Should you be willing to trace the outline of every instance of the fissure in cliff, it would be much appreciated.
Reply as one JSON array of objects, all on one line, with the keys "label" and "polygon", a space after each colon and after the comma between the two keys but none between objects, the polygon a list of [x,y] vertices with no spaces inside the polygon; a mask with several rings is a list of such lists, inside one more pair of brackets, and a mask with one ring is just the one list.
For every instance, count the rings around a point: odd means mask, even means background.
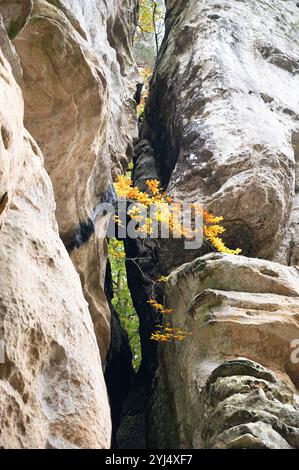
[{"label": "fissure in cliff", "polygon": [[[298,370],[299,306],[298,236],[299,8],[295,0],[165,0],[165,25],[162,1],[143,0],[0,0],[0,448],[53,449],[113,448],[188,449],[256,448],[285,449],[299,448]],[[107,217],[102,205],[117,206],[118,198],[113,186],[132,167],[135,194],[147,193],[149,179],[154,190],[160,181],[163,194],[155,195],[204,209],[204,213],[225,218],[207,241],[220,232],[227,247],[243,249],[241,254],[215,252],[209,242],[188,250],[182,238],[125,237],[122,252],[123,284],[115,279],[106,237]],[[149,338],[162,319],[166,308],[168,332],[178,331],[183,340],[160,343]],[[130,333],[140,331],[141,364],[135,371],[136,350]],[[113,287],[132,299],[118,308],[113,295]],[[121,324],[122,306],[133,322]],[[151,78],[141,97],[142,78]]]}]

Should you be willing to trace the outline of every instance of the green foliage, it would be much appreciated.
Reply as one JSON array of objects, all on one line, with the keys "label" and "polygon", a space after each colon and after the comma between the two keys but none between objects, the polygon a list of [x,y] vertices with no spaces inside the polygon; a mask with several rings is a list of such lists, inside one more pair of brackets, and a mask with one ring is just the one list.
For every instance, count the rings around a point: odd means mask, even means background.
[{"label": "green foliage", "polygon": [[155,23],[160,20],[162,15],[161,10],[157,1],[153,0],[140,0],[140,6],[139,21],[138,25],[141,31],[147,33],[155,33]]},{"label": "green foliage", "polygon": [[114,296],[112,303],[119,315],[123,326],[127,332],[129,339],[129,341],[133,356],[133,365],[136,371],[139,367],[141,358],[141,350],[139,332],[139,319],[133,305],[130,292],[128,288],[125,261],[125,254],[123,244],[124,243],[113,238],[109,240],[109,257],[111,265]]},{"label": "green foliage", "polygon": [[160,45],[163,37],[164,29],[164,22],[165,8],[163,0],[140,0],[139,20],[138,22],[137,29],[134,41],[134,51],[136,60],[139,67],[149,67],[153,68]]}]

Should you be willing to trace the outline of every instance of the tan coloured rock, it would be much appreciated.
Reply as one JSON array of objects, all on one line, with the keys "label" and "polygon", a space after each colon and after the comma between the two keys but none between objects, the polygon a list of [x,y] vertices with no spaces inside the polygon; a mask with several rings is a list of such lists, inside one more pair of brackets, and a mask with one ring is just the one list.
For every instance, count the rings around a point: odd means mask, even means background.
[{"label": "tan coloured rock", "polygon": [[[104,363],[110,340],[110,311],[104,292],[104,283],[107,253],[106,240],[95,237],[95,225],[99,234],[107,222],[99,215],[98,204],[114,200],[111,178],[125,168],[132,153],[132,143],[137,131],[134,99],[136,75],[131,54],[132,35],[135,25],[137,1],[109,2],[98,0],[88,2],[60,0],[10,1],[2,0],[0,6],[0,45],[13,70],[1,56],[1,77],[11,86],[0,90],[1,125],[4,151],[1,146],[0,203],[1,215],[0,247],[1,253],[0,312],[6,346],[6,363],[0,366],[0,385],[3,390],[0,402],[0,446],[7,448],[105,448],[110,446],[111,427],[109,406],[101,368],[100,353]],[[21,85],[25,101],[25,121],[38,144],[23,129],[23,99],[12,75]],[[59,235],[68,249],[80,277],[76,273]],[[49,177],[43,167],[43,162],[38,143],[42,148]],[[8,37],[15,39],[16,51]],[[11,125],[12,132],[4,132]]]},{"label": "tan coloured rock", "polygon": [[101,202],[115,199],[112,187],[112,173],[117,174],[126,166],[132,153],[132,142],[137,130],[134,99],[134,68],[130,49],[134,18],[130,8],[136,4],[135,0],[125,1],[122,5],[117,2],[109,3],[99,0],[93,0],[88,2],[60,0],[34,0],[31,17],[23,30],[14,41],[24,72],[24,77],[21,83],[25,101],[25,124],[42,149],[45,159],[45,165],[53,184],[57,208],[56,213],[60,234],[69,251],[81,278],[85,296],[88,301],[103,359],[105,359],[110,339],[110,312],[104,293],[104,281],[107,256],[103,241],[98,242],[94,235],[95,225],[106,224],[97,214],[97,208]]},{"label": "tan coloured rock", "polygon": [[[20,57],[24,75],[22,86],[26,106],[25,122],[29,130],[43,150],[46,168],[53,182],[57,207],[57,218],[62,238],[67,242],[72,236],[78,224],[87,219],[98,202],[99,197],[105,190],[109,174],[102,156],[104,141],[100,141],[98,134],[106,135],[107,121],[105,114],[107,103],[107,84],[97,58],[89,45],[73,27],[61,10],[45,1],[35,1],[30,20],[21,34],[15,40],[16,49]],[[102,179],[93,195],[88,190],[88,183],[97,155],[102,161],[105,184]]]},{"label": "tan coloured rock", "polygon": [[1,226],[15,190],[23,163],[23,156],[20,150],[23,144],[23,110],[24,108],[21,91],[15,81],[9,64],[0,49],[0,228]]},{"label": "tan coloured rock", "polygon": [[32,138],[24,131],[24,143],[17,149],[24,159],[22,175],[0,235],[0,261],[1,265],[0,298],[1,339],[5,342],[5,363],[0,365],[0,446],[6,448],[109,448],[111,430],[109,406],[101,366],[100,356],[88,307],[83,295],[79,278],[59,237],[55,214],[54,196],[50,179],[44,169],[41,153]]},{"label": "tan coloured rock", "polygon": [[[22,79],[22,71],[19,58],[12,43],[9,38],[4,23],[3,19],[0,15],[0,47],[3,54],[6,59],[9,63],[11,67],[13,75],[17,82],[20,82]],[[0,6],[1,9],[1,3]]]},{"label": "tan coloured rock", "polygon": [[293,135],[293,143],[295,154],[295,159],[296,163],[295,170],[295,197],[293,203],[289,224],[285,235],[282,243],[279,249],[274,255],[272,260],[286,264],[291,265],[295,265],[299,266],[299,131]]},{"label": "tan coloured rock", "polygon": [[206,447],[215,449],[224,448],[243,448],[252,449],[257,448],[284,449],[299,448],[299,407],[294,398],[293,390],[282,381],[278,380],[274,374],[259,364],[242,358],[238,358],[224,363],[212,373],[206,386],[203,390],[201,399],[202,403],[201,411],[203,418],[201,424],[201,433]]},{"label": "tan coloured rock", "polygon": [[253,260],[241,256],[210,254],[184,265],[170,274],[167,286],[167,306],[174,311],[169,317],[170,325],[192,334],[183,341],[161,346],[159,350],[159,364],[152,401],[150,445],[160,448],[204,448],[252,447],[287,448],[299,446],[299,416],[298,375],[299,365],[292,361],[292,340],[299,338],[299,273],[297,268],[284,267],[279,264],[257,259]]}]

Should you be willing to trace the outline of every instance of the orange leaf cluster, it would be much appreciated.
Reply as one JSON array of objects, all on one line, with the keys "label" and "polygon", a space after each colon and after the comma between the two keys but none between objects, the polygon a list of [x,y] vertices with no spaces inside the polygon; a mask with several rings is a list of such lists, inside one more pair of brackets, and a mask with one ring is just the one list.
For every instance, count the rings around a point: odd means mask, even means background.
[{"label": "orange leaf cluster", "polygon": [[[166,224],[170,232],[187,238],[192,238],[198,229],[192,231],[183,225],[179,216],[182,204],[173,202],[172,198],[163,193],[160,187],[160,183],[157,179],[146,180],[149,193],[144,192],[133,186],[132,180],[126,176],[119,176],[115,184],[115,189],[118,196],[132,201],[136,201],[137,205],[128,211],[129,216],[140,223],[139,231],[150,235],[152,232],[152,225],[153,221],[148,217],[142,215],[143,210],[151,206],[155,207],[154,217],[157,222]],[[242,251],[239,248],[234,250],[227,247],[219,235],[224,234],[225,228],[219,224],[224,218],[220,216],[215,216],[205,211],[197,204],[191,203],[189,208],[202,216],[204,224],[203,233],[207,241],[217,250],[223,253],[238,254]]]},{"label": "orange leaf cluster", "polygon": [[166,326],[158,325],[156,331],[152,333],[150,339],[154,341],[161,342],[181,341],[185,339],[191,333],[187,333],[180,329],[171,327],[167,324]]},{"label": "orange leaf cluster", "polygon": [[[148,193],[144,192],[133,186],[132,180],[126,176],[119,176],[115,184],[116,193],[118,197],[127,199],[136,202],[136,205],[128,211],[128,215],[133,219],[139,222],[140,226],[138,230],[142,231],[149,235],[152,233],[152,220],[148,217],[144,215],[144,209],[155,206],[154,217],[157,222],[167,224],[170,231],[174,234],[176,233],[187,238],[192,237],[194,233],[182,225],[180,218],[176,216],[180,213],[181,207],[181,203],[174,203],[173,199],[162,192],[159,181],[155,179],[147,180]],[[215,249],[223,253],[238,254],[242,251],[239,249],[232,250],[227,248],[220,236],[226,230],[223,226],[219,224],[224,218],[220,216],[215,216],[205,211],[198,204],[190,204],[190,209],[197,214],[203,215],[203,233],[207,241],[211,243]],[[166,326],[157,325],[157,330],[152,333],[150,340],[161,342],[182,341],[190,334],[179,329],[171,327],[167,323]],[[174,312],[159,303],[152,297],[148,302],[155,311],[165,316]],[[162,283],[167,281],[167,277],[162,276],[156,281]],[[118,216],[115,216],[116,223],[120,223]]]},{"label": "orange leaf cluster", "polygon": [[165,306],[159,303],[154,299],[150,299],[150,300],[146,302],[149,303],[157,312],[162,313],[165,315],[173,313],[174,312],[170,309],[166,309]]},{"label": "orange leaf cluster", "polygon": [[[189,334],[179,329],[172,327],[167,323],[164,325],[157,325],[156,330],[151,335],[150,339],[154,341],[161,342],[181,341],[185,339]],[[163,305],[159,303],[154,299],[151,299],[147,302],[159,313],[163,313],[161,314],[166,315],[173,313],[173,310],[167,308]]]}]

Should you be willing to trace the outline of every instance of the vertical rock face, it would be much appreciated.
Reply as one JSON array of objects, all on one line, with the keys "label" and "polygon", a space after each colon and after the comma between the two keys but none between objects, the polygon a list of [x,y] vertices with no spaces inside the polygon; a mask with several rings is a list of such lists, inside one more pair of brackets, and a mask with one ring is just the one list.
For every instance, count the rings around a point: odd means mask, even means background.
[{"label": "vertical rock face", "polygon": [[23,162],[23,155],[20,155],[19,149],[23,144],[23,102],[21,92],[15,81],[9,65],[2,52],[0,54],[0,79],[1,83],[0,92],[0,124],[1,128],[0,149],[0,225],[2,225],[5,215],[13,196],[18,180]]},{"label": "vertical rock face", "polygon": [[[10,76],[10,92],[7,96],[6,106],[0,109],[19,122],[19,127],[6,125],[8,135],[7,152],[14,150],[19,157],[19,177],[0,234],[0,255],[1,261],[0,302],[1,336],[5,344],[5,363],[0,365],[1,410],[0,437],[1,448],[36,448],[108,447],[110,442],[110,414],[98,348],[87,304],[84,298],[79,278],[59,237],[55,216],[55,204],[51,182],[43,166],[43,159],[37,145],[22,126],[22,102],[19,88]],[[11,104],[18,99],[19,107],[12,108]]]},{"label": "vertical rock face", "polygon": [[182,199],[202,202],[212,211],[226,217],[227,241],[240,245],[246,255],[271,258],[277,251],[290,216],[294,195],[295,165],[294,150],[297,155],[299,70],[298,17],[298,7],[294,1],[216,1],[208,0],[198,2],[192,1],[166,2],[168,6],[165,38],[159,55],[147,109],[144,136],[150,139],[156,151],[156,158],[162,180],[168,187],[169,192]]},{"label": "vertical rock face", "polygon": [[71,0],[54,1],[34,0],[30,18],[21,32],[15,39],[14,43],[21,61],[24,76],[20,84],[24,94],[25,106],[25,124],[42,149],[45,159],[45,166],[52,180],[57,208],[56,212],[60,235],[70,252],[74,263],[80,275],[85,295],[90,307],[103,360],[108,350],[110,338],[110,310],[104,294],[104,284],[107,254],[104,241],[96,239],[94,234],[96,221],[100,232],[103,223],[98,215],[98,208],[101,202],[110,202],[115,198],[112,188],[112,174],[120,173],[126,166],[132,153],[132,144],[136,131],[135,107],[133,97],[137,75],[132,65],[131,48],[133,32],[135,0],[116,2]]},{"label": "vertical rock face", "polygon": [[[0,448],[109,448],[111,441],[111,412],[102,370],[108,357],[106,376],[113,416],[113,444],[121,447],[192,448],[299,448],[298,352],[293,346],[299,337],[298,205],[299,117],[299,7],[294,0],[167,0],[166,33],[156,64],[139,143],[134,150],[134,182],[144,190],[147,178],[160,178],[168,193],[183,201],[200,202],[211,212],[225,217],[226,244],[242,248],[244,256],[205,254],[206,247],[192,253],[167,240],[126,240],[128,280],[135,306],[139,313],[143,360],[135,382],[126,335],[122,332],[116,312],[111,322],[111,292],[105,295],[107,247],[103,236],[106,220],[99,210],[102,202],[115,202],[112,178],[124,171],[133,154],[136,126],[134,94],[138,78],[130,50],[139,7],[136,0],[0,0],[0,360],[4,341],[5,361],[0,364]],[[153,295],[169,309],[169,326],[188,332],[186,340],[158,346],[148,338],[159,316],[148,302]],[[165,289],[155,284],[160,275],[170,274]]]},{"label": "vertical rock face", "polygon": [[291,342],[299,337],[299,279],[298,270],[261,260],[253,260],[240,256],[213,254],[194,260],[170,274],[167,288],[167,305],[175,312],[170,318],[171,325],[191,334],[184,342],[161,347],[159,357],[160,364],[156,378],[157,384],[152,399],[151,444],[158,447],[217,448],[236,448],[241,447],[256,448],[290,448],[299,446],[298,365],[293,364],[291,357]]},{"label": "vertical rock face", "polygon": [[292,349],[293,340],[298,339],[298,205],[297,196],[298,136],[299,44],[298,40],[299,16],[298,2],[277,0],[229,1],[175,1],[167,0],[166,33],[158,58],[146,107],[141,140],[136,153],[135,170],[136,184],[142,185],[148,174],[157,172],[169,194],[180,200],[203,204],[210,212],[224,217],[226,230],[225,241],[232,248],[241,247],[245,256],[203,255],[205,247],[195,252],[174,248],[172,241],[162,240],[156,264],[164,275],[172,270],[166,287],[166,305],[173,313],[169,316],[170,326],[191,333],[185,341],[160,345],[153,359],[158,365],[146,407],[148,446],[159,448],[299,448],[298,367]]},{"label": "vertical rock face", "polygon": [[113,448],[117,447],[116,433],[119,427],[123,406],[126,399],[135,375],[132,360],[132,352],[129,345],[128,335],[121,323],[119,316],[112,303],[113,295],[114,297],[112,275],[110,262],[108,262],[105,283],[105,291],[106,295],[109,300],[112,317],[111,322],[111,338],[110,345],[106,361],[105,372],[105,380],[109,397],[112,423],[112,439],[111,444]]},{"label": "vertical rock face", "polygon": [[5,362],[0,364],[0,446],[6,448],[108,448],[111,441],[111,426],[110,411],[102,369],[110,341],[110,312],[104,290],[107,251],[104,240],[96,240],[95,225],[101,231],[103,221],[97,209],[100,202],[113,200],[112,176],[124,170],[128,162],[136,129],[133,95],[136,75],[130,50],[134,30],[137,2],[133,0],[120,2],[92,1],[12,1],[0,0],[0,252],[1,268],[0,291],[0,330],[5,349]]}]

